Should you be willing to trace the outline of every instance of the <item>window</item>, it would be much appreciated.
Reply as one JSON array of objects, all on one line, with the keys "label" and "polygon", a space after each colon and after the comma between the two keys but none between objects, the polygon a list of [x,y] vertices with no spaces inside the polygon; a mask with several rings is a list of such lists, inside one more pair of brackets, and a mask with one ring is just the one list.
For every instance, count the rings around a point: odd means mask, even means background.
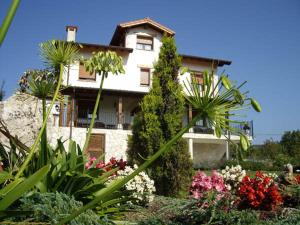
[{"label": "window", "polygon": [[136,48],[142,50],[146,50],[150,51],[153,50],[153,37],[141,36],[137,36],[137,43]]},{"label": "window", "polygon": [[195,83],[199,86],[199,90],[202,91],[203,91],[203,74],[202,72],[194,71],[193,74],[193,78]]},{"label": "window", "polygon": [[79,79],[88,80],[94,80],[95,82],[96,78],[96,74],[94,73],[92,74],[87,71],[86,70],[83,63],[80,63],[79,68]]},{"label": "window", "polygon": [[150,84],[150,69],[148,68],[141,68],[140,75],[140,85],[145,86],[149,86]]}]

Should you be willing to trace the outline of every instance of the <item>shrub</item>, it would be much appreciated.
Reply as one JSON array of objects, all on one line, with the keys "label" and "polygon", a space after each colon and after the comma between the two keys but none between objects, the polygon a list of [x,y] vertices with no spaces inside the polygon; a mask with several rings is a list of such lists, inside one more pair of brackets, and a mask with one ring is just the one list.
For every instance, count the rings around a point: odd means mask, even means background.
[{"label": "shrub", "polygon": [[267,210],[271,210],[282,203],[282,198],[278,190],[278,188],[271,178],[264,175],[260,172],[257,172],[255,178],[250,178],[249,176],[245,176],[242,181],[239,187],[238,194],[240,198],[240,207],[245,208],[258,209]]},{"label": "shrub", "polygon": [[238,164],[236,161],[232,160],[228,161],[227,160],[223,166],[223,168],[226,168],[226,166],[230,167],[240,165],[244,170],[259,171],[276,171],[280,169],[276,166],[272,166],[274,165],[270,162],[252,161],[240,161]]},{"label": "shrub", "polygon": [[[18,210],[27,211],[33,211],[33,214],[29,216],[18,218],[13,218],[17,220],[20,219],[22,220],[30,218],[32,221],[41,222],[50,222],[51,224],[55,224],[67,215],[72,213],[75,209],[76,211],[84,205],[80,202],[71,197],[65,194],[56,192],[57,193],[36,193],[30,196],[21,198],[20,203]],[[87,210],[71,221],[69,224],[74,225],[89,225],[108,224],[112,224],[108,221],[102,219],[91,210]]]},{"label": "shrub", "polygon": [[200,171],[198,171],[194,177],[191,185],[190,190],[192,197],[198,199],[202,198],[205,193],[205,192],[216,191],[217,193],[218,198],[221,198],[222,196],[227,190],[223,180],[223,177],[216,172],[217,171],[212,171],[212,175],[211,176],[207,176],[204,172]]},{"label": "shrub", "polygon": [[[182,121],[185,111],[185,101],[182,92],[182,87],[179,82],[178,78],[179,70],[181,66],[181,59],[177,51],[174,39],[169,37],[162,38],[162,46],[160,50],[159,58],[154,68],[152,83],[152,87],[150,91],[143,99],[140,104],[141,110],[135,118],[133,125],[133,134],[129,142],[128,155],[128,160],[131,165],[136,164],[140,165],[151,155],[158,151],[166,142],[174,137],[182,127]],[[157,193],[161,195],[170,196],[179,196],[183,192],[187,192],[193,172],[193,167],[188,150],[186,139],[180,138],[171,148],[168,152],[162,155],[148,170],[148,174],[155,182]]]},{"label": "shrub", "polygon": [[297,185],[292,185],[282,186],[281,191],[283,198],[284,206],[287,207],[300,208],[300,185],[299,185],[295,184]]}]

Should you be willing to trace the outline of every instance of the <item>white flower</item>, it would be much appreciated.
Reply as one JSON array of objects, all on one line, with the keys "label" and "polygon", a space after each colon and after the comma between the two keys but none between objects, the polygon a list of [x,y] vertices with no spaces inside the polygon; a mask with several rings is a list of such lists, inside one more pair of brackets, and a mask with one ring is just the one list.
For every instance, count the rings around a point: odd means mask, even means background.
[{"label": "white flower", "polygon": [[[142,203],[148,203],[152,201],[153,201],[154,196],[153,194],[156,190],[154,185],[154,181],[150,179],[150,177],[144,172],[142,172],[137,175],[125,185],[125,189],[132,192],[132,196],[137,199]],[[132,173],[136,168],[137,170],[138,166],[134,164],[133,168],[126,166],[124,170],[120,170],[117,172],[117,176],[113,176],[109,178],[111,179],[106,183],[110,183],[112,180],[124,177]]]}]

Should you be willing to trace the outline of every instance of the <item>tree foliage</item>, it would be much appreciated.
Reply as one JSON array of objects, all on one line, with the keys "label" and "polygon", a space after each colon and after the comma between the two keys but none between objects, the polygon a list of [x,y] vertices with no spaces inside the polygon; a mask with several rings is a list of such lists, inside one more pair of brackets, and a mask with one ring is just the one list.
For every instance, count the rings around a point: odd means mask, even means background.
[{"label": "tree foliage", "polygon": [[[178,80],[178,75],[181,64],[181,59],[177,52],[176,46],[173,38],[164,37],[162,46],[159,55],[159,59],[154,68],[152,84],[152,88],[149,93],[145,96],[140,104],[141,110],[135,118],[133,126],[133,134],[129,144],[128,157],[130,163],[140,165],[150,156],[157,151],[182,128],[182,119],[185,112],[185,103],[184,98],[181,94],[182,88]],[[158,195],[159,194],[170,196],[178,196],[189,184],[192,174],[192,164],[185,140],[181,138],[173,145],[170,151],[162,155],[149,170],[149,176],[154,179]]]},{"label": "tree foliage", "polygon": [[291,156],[298,156],[300,159],[300,130],[296,130],[292,131],[288,131],[284,133],[282,137],[280,142],[286,152]]}]

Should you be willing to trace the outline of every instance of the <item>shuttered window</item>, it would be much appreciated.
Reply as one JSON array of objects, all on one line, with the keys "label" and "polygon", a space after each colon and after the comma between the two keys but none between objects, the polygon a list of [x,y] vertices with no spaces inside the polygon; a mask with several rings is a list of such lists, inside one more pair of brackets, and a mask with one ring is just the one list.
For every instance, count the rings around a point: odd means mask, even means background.
[{"label": "shuttered window", "polygon": [[199,72],[194,72],[194,78],[196,83],[200,85],[203,85],[203,73]]},{"label": "shuttered window", "polygon": [[203,91],[203,82],[204,84],[203,78],[203,74],[202,72],[194,71],[193,74],[194,83],[195,81],[197,85],[198,84],[200,91]]},{"label": "shuttered window", "polygon": [[146,50],[153,50],[153,37],[139,36],[137,36],[137,49]]},{"label": "shuttered window", "polygon": [[96,80],[96,74],[94,73],[92,74],[87,71],[86,70],[83,64],[84,63],[80,63],[79,68],[79,79],[90,80]]},{"label": "shuttered window", "polygon": [[104,134],[91,134],[88,146],[86,152],[91,156],[95,156],[97,158],[102,155],[105,151],[105,138]]},{"label": "shuttered window", "polygon": [[141,68],[140,75],[140,85],[147,86],[151,85],[150,84],[150,69],[146,68]]}]

